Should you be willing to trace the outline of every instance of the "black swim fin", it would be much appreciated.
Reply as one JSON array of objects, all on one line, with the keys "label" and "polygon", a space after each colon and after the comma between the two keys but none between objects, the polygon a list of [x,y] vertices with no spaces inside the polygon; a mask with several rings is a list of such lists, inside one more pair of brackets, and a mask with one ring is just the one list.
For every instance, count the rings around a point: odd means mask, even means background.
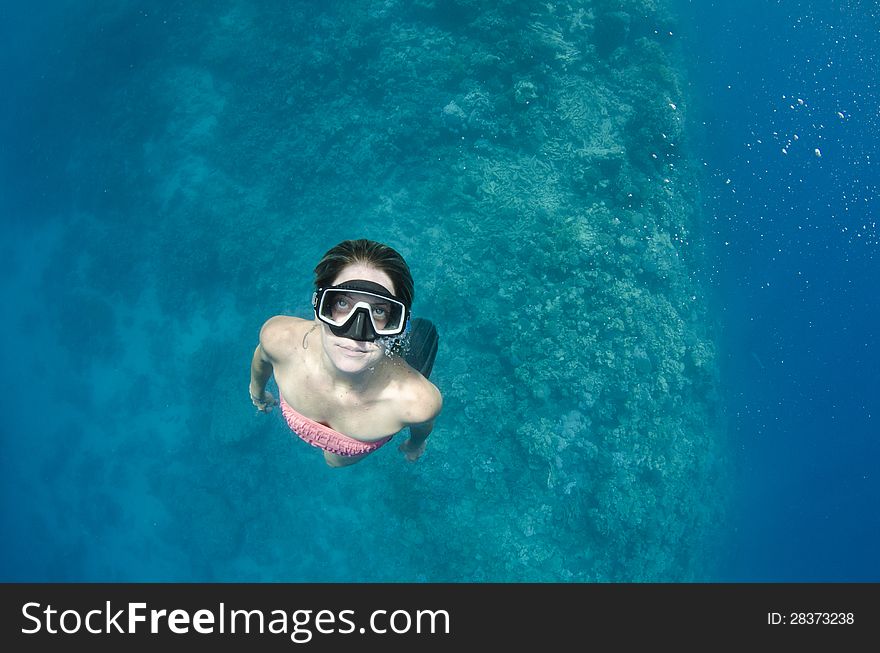
[{"label": "black swim fin", "polygon": [[439,336],[433,323],[429,320],[422,318],[413,318],[410,325],[409,343],[404,356],[405,361],[427,378],[430,376],[439,345]]}]

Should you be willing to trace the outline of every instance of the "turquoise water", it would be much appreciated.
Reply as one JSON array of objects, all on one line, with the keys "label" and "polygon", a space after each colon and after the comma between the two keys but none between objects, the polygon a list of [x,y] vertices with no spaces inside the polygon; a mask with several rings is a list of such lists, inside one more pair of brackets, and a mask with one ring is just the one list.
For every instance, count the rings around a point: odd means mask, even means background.
[{"label": "turquoise water", "polygon": [[[731,405],[722,372],[726,340],[716,254],[717,218],[707,207],[723,164],[707,163],[700,75],[679,31],[686,19],[663,1],[591,0],[564,3],[391,1],[259,3],[233,0],[197,7],[188,3],[54,2],[42,8],[8,6],[3,9],[3,104],[0,208],[5,225],[0,280],[7,317],[2,326],[3,581],[699,581],[759,575],[747,560],[728,561],[742,546],[742,421]],[[412,466],[390,445],[350,469],[329,469],[315,449],[292,437],[278,413],[256,414],[246,393],[250,360],[262,321],[277,313],[309,317],[312,267],[339,240],[362,237],[383,241],[404,254],[416,280],[414,314],[434,320],[442,338],[432,377],[446,401],[424,457]]]}]

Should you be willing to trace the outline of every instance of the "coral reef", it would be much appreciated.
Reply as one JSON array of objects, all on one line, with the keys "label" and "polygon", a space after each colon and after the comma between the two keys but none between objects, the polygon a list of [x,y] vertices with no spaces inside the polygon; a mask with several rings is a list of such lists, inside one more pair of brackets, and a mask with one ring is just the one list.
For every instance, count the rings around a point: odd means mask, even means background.
[{"label": "coral reef", "polygon": [[[113,93],[114,118],[77,153],[83,170],[126,151],[130,173],[111,172],[119,192],[141,200],[130,223],[144,285],[151,283],[173,332],[197,318],[205,321],[199,337],[170,341],[153,383],[198,388],[186,418],[168,427],[178,440],[176,464],[152,468],[150,490],[165,506],[164,538],[177,543],[193,578],[215,580],[640,581],[704,580],[711,577],[711,533],[723,513],[724,455],[715,406],[716,355],[700,281],[698,169],[688,149],[686,88],[667,3],[660,0],[583,0],[537,3],[350,1],[319,7],[313,3],[221,3],[206,21],[202,10],[179,7],[154,47],[158,56]],[[433,379],[445,394],[445,407],[424,459],[408,467],[388,448],[353,469],[329,472],[274,422],[253,417],[242,381],[259,324],[274,312],[307,315],[311,267],[325,249],[345,237],[370,237],[393,244],[409,261],[416,279],[416,313],[436,321],[442,339]],[[107,312],[104,300],[82,293],[85,310],[72,324],[79,333]],[[80,204],[100,216],[118,216],[84,187]],[[113,259],[109,248],[91,255]],[[216,321],[221,304],[229,320]]]}]

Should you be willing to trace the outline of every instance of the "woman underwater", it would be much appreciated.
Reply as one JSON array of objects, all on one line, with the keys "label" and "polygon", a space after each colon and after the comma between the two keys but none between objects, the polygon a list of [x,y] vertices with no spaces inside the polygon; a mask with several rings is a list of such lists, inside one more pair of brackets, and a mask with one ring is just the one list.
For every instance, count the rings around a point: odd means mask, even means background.
[{"label": "woman underwater", "polygon": [[[418,459],[425,450],[426,440],[442,407],[442,395],[428,379],[437,349],[437,333],[431,321],[409,317],[414,294],[412,275],[401,254],[381,243],[362,239],[344,241],[328,251],[315,268],[314,320],[275,315],[264,323],[251,365],[250,394],[252,402],[260,411],[268,412],[279,403],[287,424],[301,439],[323,450],[326,463],[334,468],[354,464],[391,440],[394,434],[408,426],[410,435],[398,448],[410,462]],[[273,372],[279,393],[277,400],[265,387]],[[397,355],[400,350],[408,351],[405,356]]]}]

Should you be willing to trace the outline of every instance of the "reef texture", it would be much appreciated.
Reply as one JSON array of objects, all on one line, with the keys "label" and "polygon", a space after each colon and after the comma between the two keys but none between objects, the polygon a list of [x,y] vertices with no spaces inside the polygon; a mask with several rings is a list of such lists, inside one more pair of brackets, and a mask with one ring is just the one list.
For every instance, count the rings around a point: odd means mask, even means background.
[{"label": "reef texture", "polygon": [[[154,291],[156,313],[150,334],[152,401],[130,406],[147,417],[189,388],[179,416],[163,413],[168,436],[154,448],[145,483],[163,507],[159,526],[197,580],[627,581],[711,580],[715,528],[724,518],[725,459],[716,392],[717,361],[702,278],[699,165],[688,139],[688,96],[674,17],[663,0],[528,2],[462,0],[364,1],[322,3],[216,2],[207,13],[184,4],[145,17],[107,2],[100,33],[130,40],[137,65],[104,92],[107,120],[86,128],[72,165],[79,173],[77,200],[84,222],[67,235],[67,246],[90,240],[95,270],[80,266],[75,274],[88,312],[102,320],[119,281]],[[410,466],[390,446],[349,470],[326,470],[314,451],[291,439],[278,420],[253,415],[245,390],[247,366],[261,321],[278,311],[307,316],[312,265],[327,248],[349,236],[389,242],[408,259],[416,280],[416,314],[433,319],[442,337],[432,379],[446,396],[444,410],[422,460]],[[127,339],[109,336],[93,359],[118,360]],[[209,327],[222,306],[228,318],[223,331]],[[166,579],[182,578],[169,561]]]}]

